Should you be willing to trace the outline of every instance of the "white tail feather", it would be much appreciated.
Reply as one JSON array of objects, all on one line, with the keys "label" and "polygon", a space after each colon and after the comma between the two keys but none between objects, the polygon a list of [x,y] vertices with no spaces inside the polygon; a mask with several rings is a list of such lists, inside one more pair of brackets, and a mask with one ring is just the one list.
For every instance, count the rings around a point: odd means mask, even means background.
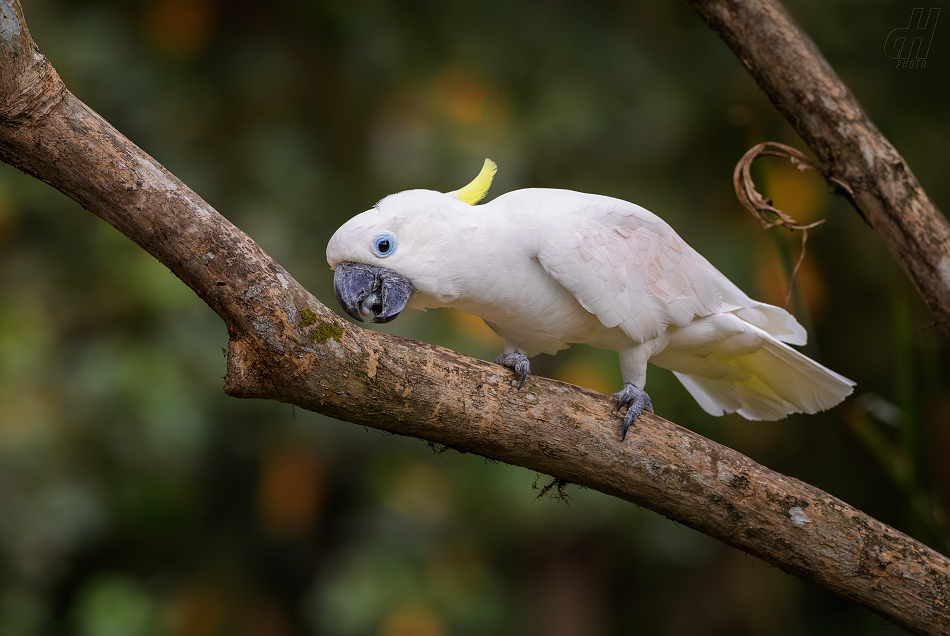
[{"label": "white tail feather", "polygon": [[778,420],[789,414],[802,412],[811,414],[833,407],[853,391],[854,382],[819,364],[759,329],[750,327],[755,332],[757,348],[751,351],[747,348],[739,355],[729,356],[718,353],[682,359],[673,372],[704,410],[713,415],[736,412],[749,420]]},{"label": "white tail feather", "polygon": [[742,307],[731,312],[741,319],[761,329],[775,338],[785,343],[797,345],[804,345],[807,340],[807,334],[802,326],[785,309],[763,303],[752,301],[753,307]]},{"label": "white tail feather", "polygon": [[792,315],[782,308],[753,300],[743,292],[696,251],[689,248],[694,261],[714,278],[722,287],[721,297],[722,305],[721,312],[731,312],[744,321],[759,328],[781,341],[796,345],[805,345],[808,334]]}]

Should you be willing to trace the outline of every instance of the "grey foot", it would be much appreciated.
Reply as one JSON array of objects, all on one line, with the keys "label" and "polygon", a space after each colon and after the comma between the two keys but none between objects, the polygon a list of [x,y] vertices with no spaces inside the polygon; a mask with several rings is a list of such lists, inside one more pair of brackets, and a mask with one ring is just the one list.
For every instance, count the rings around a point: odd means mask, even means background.
[{"label": "grey foot", "polygon": [[514,352],[500,354],[493,362],[500,365],[510,368],[519,373],[521,377],[518,389],[520,390],[523,386],[527,377],[530,373],[530,367],[528,357],[523,354]]},{"label": "grey foot", "polygon": [[629,428],[636,422],[643,410],[653,412],[652,402],[650,397],[647,393],[629,382],[624,384],[621,390],[611,396],[618,399],[617,411],[627,404],[627,411],[624,417],[621,438],[622,442],[624,440]]}]

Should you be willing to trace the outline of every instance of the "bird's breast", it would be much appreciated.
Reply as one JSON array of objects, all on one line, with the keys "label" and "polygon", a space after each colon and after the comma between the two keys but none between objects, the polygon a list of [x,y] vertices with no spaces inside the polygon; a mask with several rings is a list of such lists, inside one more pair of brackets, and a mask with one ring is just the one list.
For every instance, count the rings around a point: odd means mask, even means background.
[{"label": "bird's breast", "polygon": [[552,353],[565,348],[571,343],[600,343],[604,340],[606,329],[595,316],[583,308],[572,295],[547,273],[536,259],[525,259],[525,261],[508,268],[497,276],[486,276],[469,292],[449,305],[482,318],[511,345],[531,356],[541,352]]}]

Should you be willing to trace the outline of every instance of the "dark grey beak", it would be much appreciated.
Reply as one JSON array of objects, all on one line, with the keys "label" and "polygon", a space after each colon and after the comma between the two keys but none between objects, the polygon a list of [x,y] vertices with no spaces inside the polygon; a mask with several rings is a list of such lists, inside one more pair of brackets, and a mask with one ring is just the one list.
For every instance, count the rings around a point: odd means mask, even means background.
[{"label": "dark grey beak", "polygon": [[414,287],[408,279],[391,270],[361,263],[351,262],[342,262],[337,264],[334,277],[334,289],[338,301],[347,314],[362,323],[364,318],[373,315],[372,323],[386,323],[396,318],[405,307]]}]

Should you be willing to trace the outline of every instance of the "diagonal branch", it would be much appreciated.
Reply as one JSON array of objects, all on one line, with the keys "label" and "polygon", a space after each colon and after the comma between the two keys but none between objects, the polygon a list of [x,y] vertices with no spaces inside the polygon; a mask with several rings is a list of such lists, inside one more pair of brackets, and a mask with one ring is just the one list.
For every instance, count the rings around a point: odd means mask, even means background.
[{"label": "diagonal branch", "polygon": [[847,196],[859,213],[881,236],[890,251],[909,277],[945,332],[950,333],[950,225],[927,195],[902,157],[869,119],[851,92],[835,73],[812,41],[800,29],[777,0],[685,0],[724,41],[747,69],[772,102],[824,164],[826,179],[851,186],[853,193],[837,187],[838,192]]},{"label": "diagonal branch", "polygon": [[278,400],[352,422],[429,440],[578,483],[649,508],[853,600],[917,634],[950,632],[950,561],[929,548],[810,485],[767,469],[739,453],[647,413],[621,444],[612,400],[600,394],[532,375],[521,392],[506,369],[432,345],[364,330],[345,322],[312,296],[250,239],[181,182],[66,90],[56,73],[30,39],[18,0],[0,0],[0,159],[54,186],[123,232],[170,269],[225,321],[230,335],[225,391],[230,395]]}]

